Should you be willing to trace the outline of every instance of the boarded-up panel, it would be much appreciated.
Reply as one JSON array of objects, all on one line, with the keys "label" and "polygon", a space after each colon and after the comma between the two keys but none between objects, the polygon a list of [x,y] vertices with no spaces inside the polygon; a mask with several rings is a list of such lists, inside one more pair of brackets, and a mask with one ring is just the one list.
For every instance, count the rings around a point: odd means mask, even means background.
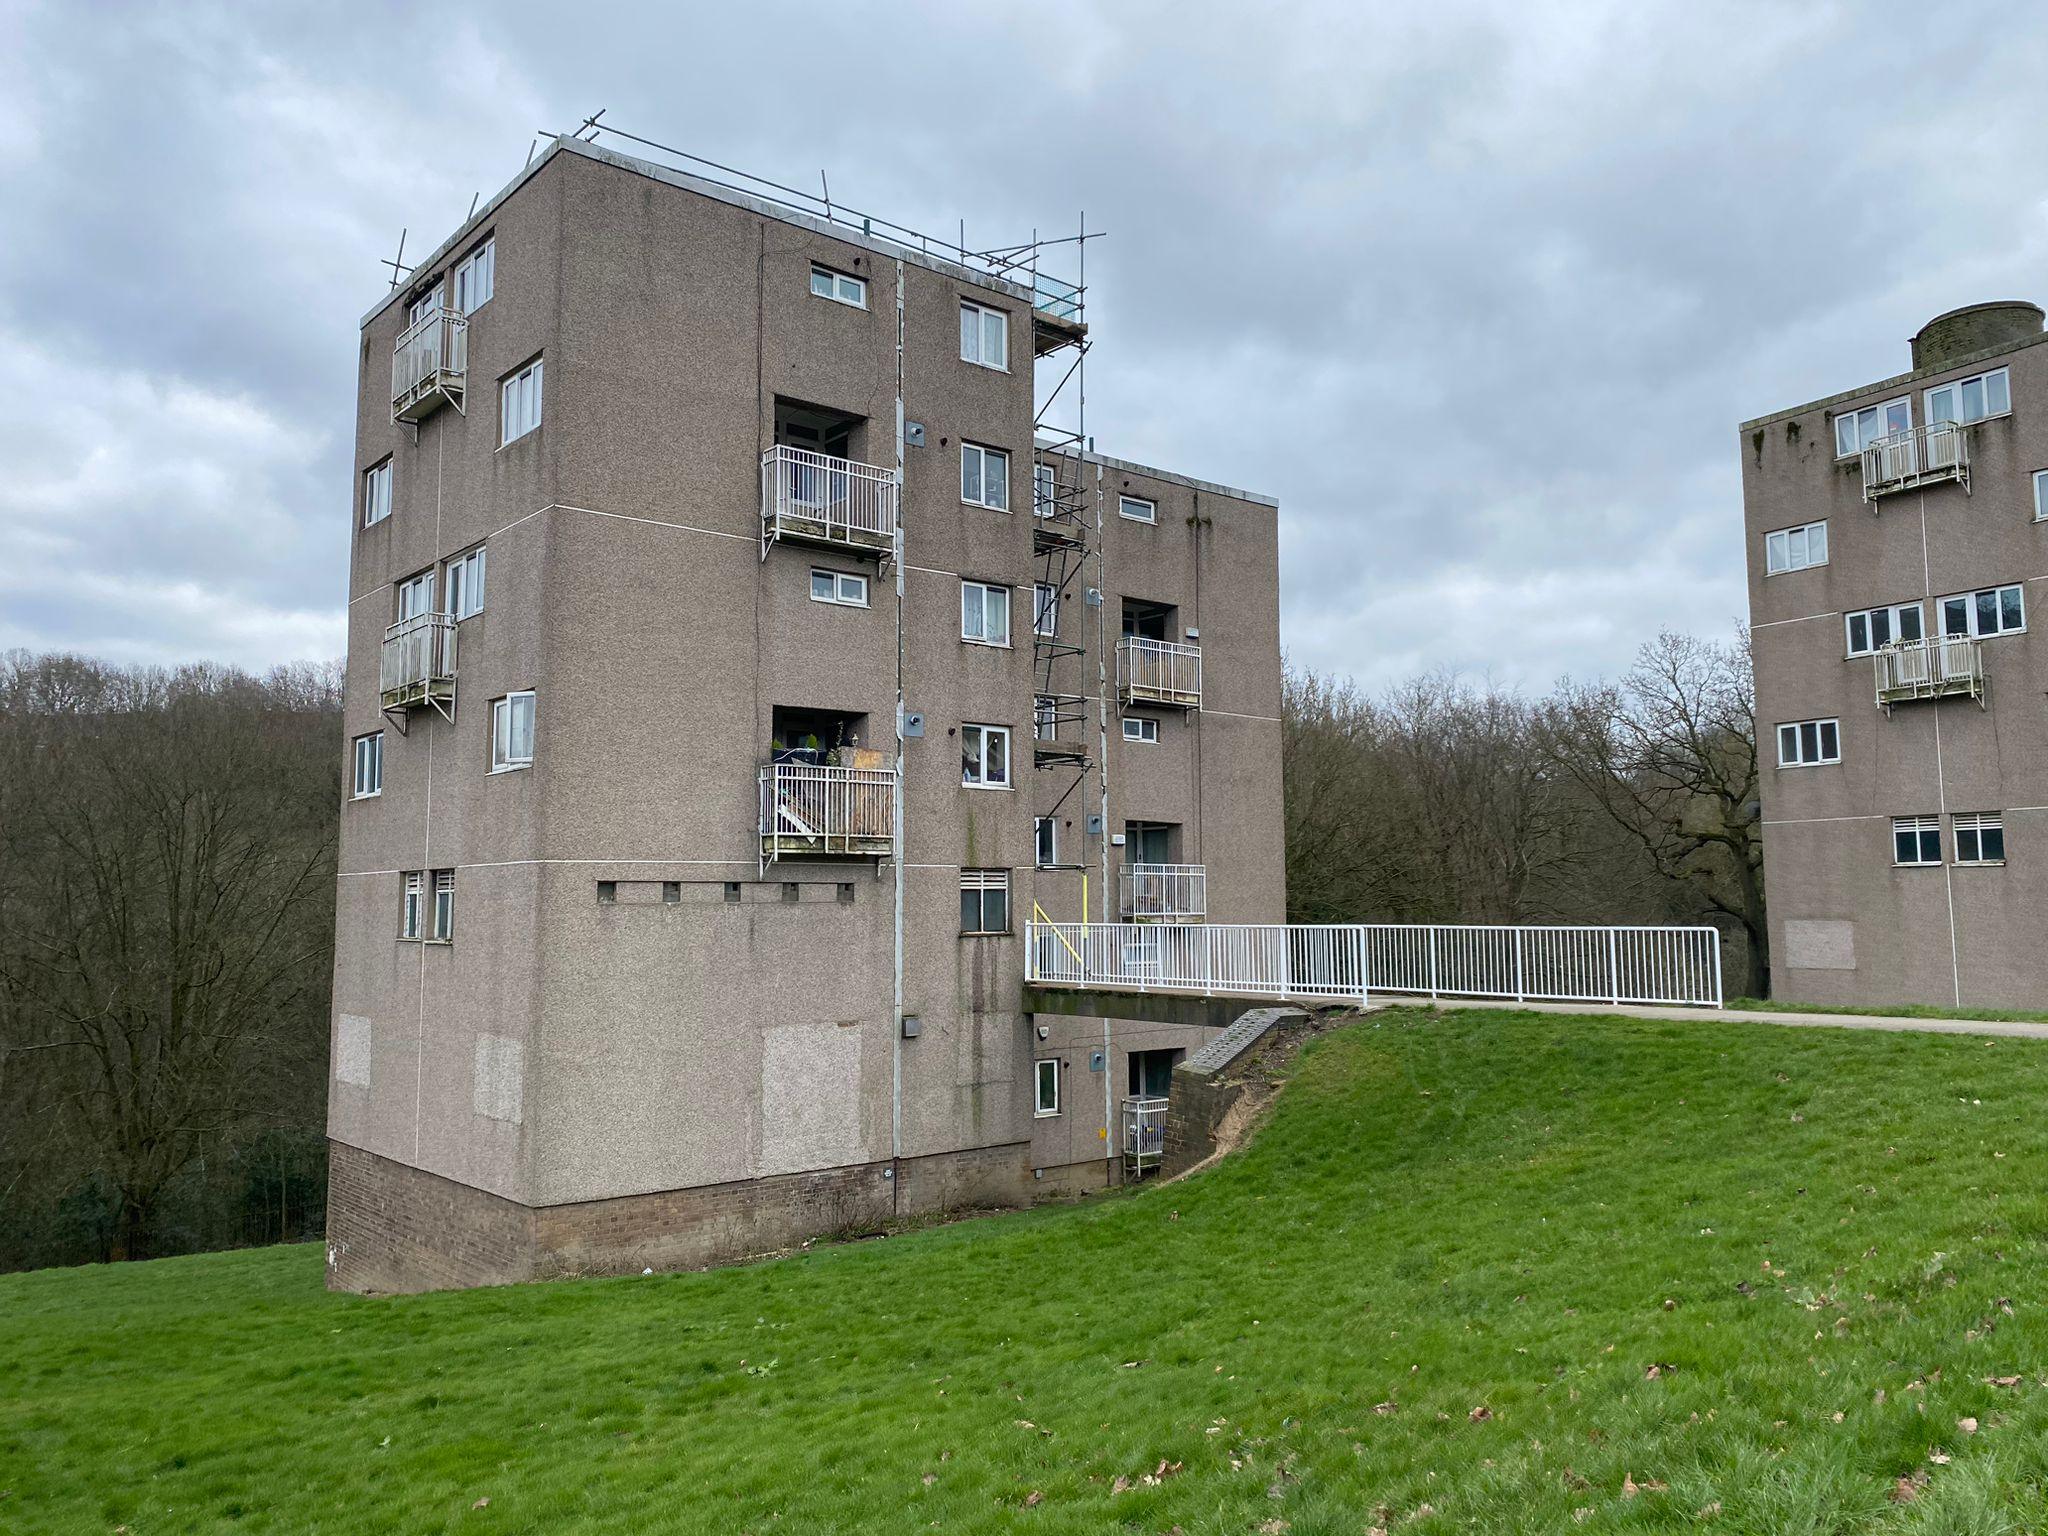
[{"label": "boarded-up panel", "polygon": [[1790,968],[1821,970],[1856,970],[1854,922],[1847,920],[1789,919],[1785,922],[1783,963]]},{"label": "boarded-up panel", "polygon": [[334,1076],[339,1083],[366,1088],[370,1086],[372,1055],[372,1025],[368,1017],[344,1014],[337,1017],[334,1039]]},{"label": "boarded-up panel", "polygon": [[863,1030],[857,1026],[827,1022],[778,1024],[764,1030],[761,1059],[762,1114],[759,1174],[766,1175],[836,1167],[867,1160],[861,1134],[860,1071]]},{"label": "boarded-up panel", "polygon": [[515,1039],[481,1032],[475,1041],[473,1107],[479,1115],[516,1124],[521,1121],[523,1108],[523,1044]]}]

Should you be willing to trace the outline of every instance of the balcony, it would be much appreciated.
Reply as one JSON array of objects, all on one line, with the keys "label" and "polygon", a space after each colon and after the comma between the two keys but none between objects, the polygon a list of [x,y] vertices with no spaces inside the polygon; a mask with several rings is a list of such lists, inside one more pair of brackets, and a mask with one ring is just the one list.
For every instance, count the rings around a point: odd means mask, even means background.
[{"label": "balcony", "polygon": [[1969,636],[1947,636],[1889,643],[1873,653],[1876,702],[1888,712],[1897,703],[1964,695],[1984,703],[1987,685],[1983,657],[1983,641]]},{"label": "balcony", "polygon": [[1202,706],[1202,664],[1200,646],[1125,634],[1117,644],[1117,666],[1119,694],[1122,703],[1154,704],[1196,710]]},{"label": "balcony", "polygon": [[[893,852],[896,774],[893,768],[874,766],[841,766],[802,762],[779,762],[763,766],[759,773],[761,858],[763,865],[787,857],[880,857]],[[880,752],[858,754],[879,760]]]},{"label": "balcony", "polygon": [[467,318],[457,310],[442,308],[428,312],[406,327],[397,340],[393,357],[392,421],[417,423],[446,403],[463,409],[466,376]]},{"label": "balcony", "polygon": [[897,526],[898,488],[895,471],[780,443],[762,456],[762,559],[777,540],[787,540],[887,558],[894,553]]},{"label": "balcony", "polygon": [[1872,442],[1862,450],[1863,500],[1873,502],[1884,496],[1940,482],[1957,481],[1968,491],[1970,476],[1967,431],[1955,422],[1941,421],[1891,434]]},{"label": "balcony", "polygon": [[1121,868],[1119,879],[1120,913],[1127,921],[1201,923],[1206,916],[1206,871],[1203,865],[1128,863]]},{"label": "balcony", "polygon": [[380,708],[398,713],[419,706],[433,707],[452,721],[453,715],[457,651],[457,623],[453,614],[427,613],[409,617],[386,629],[380,663]]}]

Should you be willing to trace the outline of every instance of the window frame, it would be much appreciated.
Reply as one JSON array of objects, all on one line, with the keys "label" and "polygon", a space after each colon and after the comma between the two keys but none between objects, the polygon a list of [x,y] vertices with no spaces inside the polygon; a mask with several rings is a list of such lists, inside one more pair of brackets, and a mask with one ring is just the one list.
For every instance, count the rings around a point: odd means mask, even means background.
[{"label": "window frame", "polygon": [[[1940,817],[1936,815],[1892,817],[1893,868],[1938,868],[1942,866]],[[1901,859],[1901,836],[1911,836],[1914,840],[1915,859]],[[1934,837],[1933,857],[1927,857],[1927,845],[1925,839],[1930,833]]]},{"label": "window frame", "polygon": [[1041,869],[1057,867],[1058,859],[1058,817],[1051,815],[1034,816],[1034,867]]},{"label": "window frame", "polygon": [[446,612],[456,623],[484,612],[487,593],[487,572],[486,545],[479,544],[445,561],[442,577],[442,592]]},{"label": "window frame", "polygon": [[[363,800],[381,796],[383,757],[383,730],[355,736],[352,742],[352,787],[351,800]],[[369,788],[364,788],[366,759],[371,770],[368,777],[372,782]]]},{"label": "window frame", "polygon": [[[466,317],[472,315],[489,303],[494,294],[495,282],[495,235],[492,234],[475,247],[453,268],[449,288],[450,307]],[[479,271],[482,275],[482,296],[469,303],[464,291],[466,284],[474,285]]]},{"label": "window frame", "polygon": [[[1817,717],[1810,719],[1777,723],[1774,734],[1777,747],[1777,767],[1781,769],[1835,765],[1841,762],[1840,717]],[[1816,756],[1804,756],[1808,728],[1811,729]],[[1787,758],[1786,749],[1787,732],[1791,734],[1795,755]],[[1829,736],[1833,737],[1834,747],[1832,755],[1827,754],[1825,743]]]},{"label": "window frame", "polygon": [[426,916],[426,871],[413,870],[401,873],[401,924],[398,937],[401,941],[418,942],[423,939]]},{"label": "window frame", "polygon": [[[1011,649],[1011,587],[962,577],[960,592],[960,630],[962,643],[1002,649]],[[999,593],[1002,621],[1000,638],[990,638],[989,616],[992,597]],[[980,593],[980,633],[970,632],[968,614],[969,595],[974,592]]]},{"label": "window frame", "polygon": [[[869,578],[865,574],[842,571],[827,567],[810,567],[810,600],[817,603],[866,609],[871,606]],[[832,589],[832,596],[819,596],[818,584],[821,577],[828,581]],[[859,591],[858,599],[844,596],[846,583],[856,584]]]},{"label": "window frame", "polygon": [[[1010,454],[1008,450],[962,439],[961,445],[960,480],[960,497],[962,504],[1005,513],[1010,511],[1008,492],[1008,472],[1010,465]],[[989,462],[992,457],[1000,461],[1000,501],[987,500],[990,486]],[[971,450],[977,457],[977,478],[980,500],[968,496],[968,455]]]},{"label": "window frame", "polygon": [[2033,473],[2032,478],[2034,497],[2034,521],[2048,521],[2048,467]]},{"label": "window frame", "polygon": [[[966,937],[1006,936],[1013,932],[1011,917],[1011,883],[1009,869],[977,868],[961,868],[960,892],[962,900],[961,936]],[[1000,895],[1002,927],[988,927],[989,899],[991,895]],[[977,926],[969,927],[967,906],[972,897]]]},{"label": "window frame", "polygon": [[[1008,374],[1010,311],[961,298],[960,358],[963,362]],[[980,354],[986,350],[991,318],[998,322],[1002,356],[999,361],[989,361]],[[969,355],[967,317],[971,312],[975,317],[975,355]]]},{"label": "window frame", "polygon": [[[394,456],[388,455],[363,471],[363,494],[361,527],[365,529],[373,527],[389,518],[393,509]],[[373,509],[380,505],[382,510],[372,515]]]},{"label": "window frame", "polygon": [[[2027,629],[2025,582],[2008,583],[1961,593],[1947,594],[1935,600],[1935,610],[1942,638],[1990,639],[2025,633]],[[1987,595],[1994,596],[2001,621],[2000,627],[1987,633],[1979,628],[1980,599]],[[1952,632],[1948,627],[1947,605],[1957,602],[1964,603],[1966,629]],[[2008,627],[2002,623],[2005,610],[2004,595],[2015,592],[2018,596],[2019,624]]]},{"label": "window frame", "polygon": [[[537,726],[537,703],[535,690],[512,690],[491,701],[491,721],[490,740],[491,762],[490,773],[494,775],[525,770],[532,768]],[[526,755],[522,758],[513,755],[517,726],[514,705],[523,701],[526,706]],[[500,757],[501,717],[508,722],[503,730],[505,756]]]},{"label": "window frame", "polygon": [[[1141,744],[1157,744],[1159,737],[1159,721],[1152,716],[1123,716],[1122,727],[1122,738],[1126,743]],[[1134,726],[1138,727],[1137,732],[1132,731]]]},{"label": "window frame", "polygon": [[[1827,564],[1829,559],[1828,519],[1821,520],[1770,531],[1765,534],[1766,548],[1766,576],[1789,574]],[[1791,535],[1801,535],[1802,547],[1808,557],[1799,564],[1790,563]],[[1774,564],[1773,541],[1785,540],[1786,564]],[[1810,558],[1813,529],[1820,529],[1821,554],[1819,559]]]},{"label": "window frame", "polygon": [[[2009,367],[2001,366],[1972,375],[1954,378],[1924,389],[1921,396],[1924,418],[1930,425],[1940,421],[1952,421],[1959,426],[1972,425],[1982,421],[1999,419],[2012,414]],[[1937,415],[1933,401],[1937,394],[1954,391],[1959,413],[1964,390],[1971,384],[1983,385],[1988,407],[1990,392],[1990,382],[1996,378],[2005,397],[2002,408],[1995,410],[1986,409],[1981,415],[1965,419],[1959,414],[1953,417]]]},{"label": "window frame", "polygon": [[1055,583],[1033,582],[1033,636],[1051,638],[1057,636],[1060,604],[1059,588]]},{"label": "window frame", "polygon": [[[500,378],[501,448],[528,437],[542,426],[544,419],[544,355],[536,357]],[[512,406],[513,391],[531,380],[531,420],[516,432],[510,430],[516,418]]]},{"label": "window frame", "polygon": [[[867,310],[868,281],[864,276],[848,273],[815,260],[810,263],[810,292],[813,296],[863,311]],[[843,284],[854,284],[857,296],[847,299],[840,290]],[[819,292],[819,277],[828,279],[829,292]]]},{"label": "window frame", "polygon": [[[1157,526],[1157,500],[1150,498],[1138,497],[1120,493],[1118,512],[1120,518],[1137,523],[1153,526]],[[1146,509],[1146,515],[1139,515],[1129,510],[1132,506],[1139,506]]]},{"label": "window frame", "polygon": [[[1927,637],[1925,612],[1921,602],[1917,601],[1877,606],[1843,613],[1846,658],[1859,658],[1873,655],[1881,645],[1901,640],[1924,641]],[[1908,612],[1915,614],[1920,633],[1909,637],[1900,633],[1900,617]],[[1891,632],[1886,641],[1874,642],[1875,625],[1872,620],[1883,614],[1885,624]],[[1855,639],[1855,623],[1858,619],[1863,621],[1866,640],[1872,642],[1859,649]]]},{"label": "window frame", "polygon": [[[2006,863],[2004,841],[2003,812],[1989,813],[1955,813],[1951,814],[1952,862],[1959,867],[1999,867]],[[1997,853],[1995,857],[1985,855],[1983,845],[1987,833],[1997,838]],[[1977,852],[1973,857],[1964,857],[1964,842],[1966,835],[1975,841]]]},{"label": "window frame", "polygon": [[1033,740],[1043,742],[1057,741],[1058,720],[1057,716],[1058,708],[1057,698],[1051,695],[1035,694],[1033,701]]},{"label": "window frame", "polygon": [[428,885],[430,898],[428,912],[429,929],[424,941],[429,943],[452,944],[455,907],[455,872],[451,867],[432,871]]},{"label": "window frame", "polygon": [[1033,463],[1033,514],[1039,517],[1055,516],[1058,493],[1057,471],[1053,465],[1044,463]]},{"label": "window frame", "polygon": [[[1060,1059],[1055,1056],[1034,1059],[1034,1119],[1054,1118],[1060,1116]],[[1050,1102],[1048,1107],[1046,1091],[1049,1083],[1051,1089]]]},{"label": "window frame", "polygon": [[[962,788],[980,790],[1009,790],[1013,788],[1011,727],[986,722],[963,722],[961,727],[962,761]],[[1000,777],[989,777],[990,747],[994,738],[1000,738],[1001,750]],[[967,750],[969,732],[979,733],[976,755],[977,777],[969,777]]]},{"label": "window frame", "polygon": [[[1835,413],[1832,419],[1838,461],[1858,458],[1866,448],[1901,429],[1888,426],[1889,413],[1896,407],[1905,407],[1905,430],[1910,431],[1913,423],[1913,400],[1909,395],[1890,399],[1869,405]],[[1846,450],[1842,449],[1842,426],[1845,422],[1851,426],[1857,439],[1854,446]],[[1864,415],[1874,415],[1878,428],[1874,435],[1864,437],[1861,422]]]},{"label": "window frame", "polygon": [[[438,572],[432,567],[394,583],[394,621],[398,622],[439,612],[435,606],[436,596],[439,591]],[[414,591],[423,593],[425,606],[407,613],[407,593]]]}]

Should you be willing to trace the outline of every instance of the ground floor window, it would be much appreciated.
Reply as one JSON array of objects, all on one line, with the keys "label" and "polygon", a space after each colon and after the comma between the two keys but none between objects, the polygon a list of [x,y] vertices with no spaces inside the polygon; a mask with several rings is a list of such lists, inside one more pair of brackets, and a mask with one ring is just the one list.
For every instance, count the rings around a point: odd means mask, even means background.
[{"label": "ground floor window", "polygon": [[1036,1096],[1035,1113],[1038,1117],[1056,1116],[1059,1112],[1059,1060],[1049,1058],[1036,1061],[1035,1066]]}]

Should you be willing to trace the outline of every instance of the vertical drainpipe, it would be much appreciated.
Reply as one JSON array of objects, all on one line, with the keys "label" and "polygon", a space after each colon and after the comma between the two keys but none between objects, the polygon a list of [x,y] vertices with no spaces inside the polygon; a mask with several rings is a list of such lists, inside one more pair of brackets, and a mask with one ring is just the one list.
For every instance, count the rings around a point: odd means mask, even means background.
[{"label": "vertical drainpipe", "polygon": [[[1103,513],[1102,466],[1095,465],[1095,585],[1103,600],[1097,607],[1098,671],[1098,749],[1101,832],[1098,840],[1101,870],[1101,898],[1104,922],[1117,920],[1109,915],[1109,853],[1111,836],[1108,749],[1108,690],[1111,684],[1109,650],[1120,630],[1112,632],[1107,629],[1108,594],[1103,561]],[[1102,1034],[1104,1101],[1105,1183],[1118,1154],[1113,1106],[1112,1066],[1113,1062],[1111,1022],[1104,1014]],[[1088,465],[1086,438],[1080,446],[1084,476]]]},{"label": "vertical drainpipe", "polygon": [[900,257],[896,260],[894,461],[896,510],[893,544],[896,611],[895,776],[892,788],[893,956],[891,1152],[892,1211],[899,1208],[902,1125],[903,1038],[905,993],[905,945],[906,841],[904,780],[905,760],[904,611],[905,607],[904,486],[905,450],[904,359],[905,267]]}]

